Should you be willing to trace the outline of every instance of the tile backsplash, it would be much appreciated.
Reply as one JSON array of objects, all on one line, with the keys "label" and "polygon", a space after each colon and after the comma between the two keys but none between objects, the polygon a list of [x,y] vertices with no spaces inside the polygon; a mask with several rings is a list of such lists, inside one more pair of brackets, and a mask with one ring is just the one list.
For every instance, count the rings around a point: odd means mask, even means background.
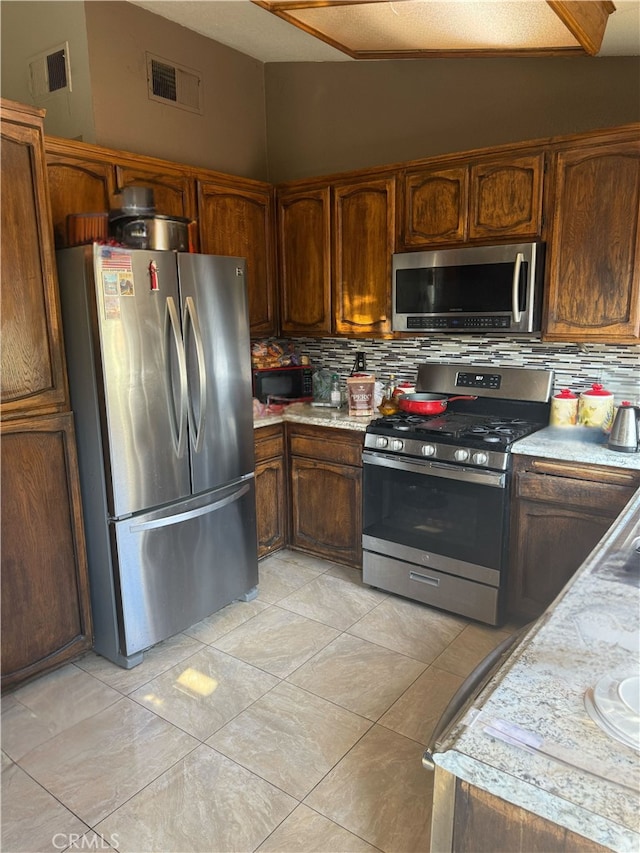
[{"label": "tile backsplash", "polygon": [[354,366],[356,352],[364,352],[368,371],[384,382],[393,373],[398,380],[415,380],[418,364],[429,361],[466,362],[483,367],[523,367],[555,370],[554,393],[568,387],[576,393],[587,389],[594,383],[600,383],[614,393],[616,401],[627,399],[640,405],[640,345],[579,344],[545,343],[536,338],[504,336],[435,335],[427,339],[387,341],[375,339],[313,338],[294,338],[278,342],[292,345],[301,355],[308,355],[314,368],[328,368],[338,373],[343,381]]}]

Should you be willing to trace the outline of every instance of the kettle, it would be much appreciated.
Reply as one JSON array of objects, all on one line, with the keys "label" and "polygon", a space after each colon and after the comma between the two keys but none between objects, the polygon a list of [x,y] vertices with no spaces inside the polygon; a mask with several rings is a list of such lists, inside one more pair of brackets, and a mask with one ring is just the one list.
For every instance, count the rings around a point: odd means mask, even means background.
[{"label": "kettle", "polygon": [[632,404],[628,401],[622,401],[616,413],[608,440],[608,448],[612,450],[623,452],[637,452],[640,439],[640,409]]}]

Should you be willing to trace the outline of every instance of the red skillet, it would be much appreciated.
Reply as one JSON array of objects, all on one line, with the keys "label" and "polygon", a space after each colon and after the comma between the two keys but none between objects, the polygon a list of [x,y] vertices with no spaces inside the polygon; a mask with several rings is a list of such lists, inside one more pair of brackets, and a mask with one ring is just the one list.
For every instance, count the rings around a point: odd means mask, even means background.
[{"label": "red skillet", "polygon": [[414,394],[403,395],[398,398],[398,403],[400,410],[411,414],[430,415],[440,414],[446,410],[449,401],[464,399],[469,400],[476,400],[477,396],[462,395],[449,397],[431,393],[416,393]]}]

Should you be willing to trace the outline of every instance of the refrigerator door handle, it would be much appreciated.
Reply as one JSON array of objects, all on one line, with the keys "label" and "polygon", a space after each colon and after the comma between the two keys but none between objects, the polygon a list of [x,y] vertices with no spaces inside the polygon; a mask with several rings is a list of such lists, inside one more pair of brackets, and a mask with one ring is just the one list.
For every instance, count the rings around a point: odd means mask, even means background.
[{"label": "refrigerator door handle", "polygon": [[188,296],[185,301],[185,305],[183,313],[183,323],[185,347],[185,352],[189,353],[189,340],[192,334],[195,348],[198,366],[198,413],[196,419],[191,388],[188,392],[188,416],[195,452],[201,451],[204,441],[205,429],[205,416],[207,408],[207,385],[206,362],[201,330],[195,303],[193,297]]},{"label": "refrigerator door handle", "polygon": [[250,488],[250,483],[245,483],[236,491],[212,503],[187,511],[132,525],[129,529],[131,533],[136,533],[175,524],[193,519],[216,511],[236,501],[248,492]]},{"label": "refrigerator door handle", "polygon": [[[165,351],[164,356],[166,376],[166,389],[171,432],[174,448],[178,457],[184,457],[187,447],[187,427],[188,411],[186,359],[180,331],[180,321],[173,297],[167,297],[166,302],[164,329],[164,337]],[[175,352],[176,356],[180,384],[177,411],[174,390],[171,354],[172,347]]]}]

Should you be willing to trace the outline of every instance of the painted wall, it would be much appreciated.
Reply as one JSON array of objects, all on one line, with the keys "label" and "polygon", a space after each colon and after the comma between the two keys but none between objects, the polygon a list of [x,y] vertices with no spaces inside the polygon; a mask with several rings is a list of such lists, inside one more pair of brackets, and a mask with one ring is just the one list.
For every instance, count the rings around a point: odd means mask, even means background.
[{"label": "painted wall", "polygon": [[640,57],[574,58],[452,59],[310,63],[270,63],[265,66],[266,80],[270,179],[275,182],[370,167],[493,145],[602,128],[640,120]]},{"label": "painted wall", "polygon": [[[46,109],[45,133],[75,139],[262,180],[267,178],[264,64],[126,2],[5,2],[1,4],[2,20],[2,74],[0,90],[3,97],[27,103],[36,103],[29,90],[28,58],[68,40],[73,91],[39,99],[36,105]],[[198,114],[147,98],[146,52],[199,73],[202,79],[203,113]]]},{"label": "painted wall", "polygon": [[[102,145],[258,179],[267,179],[264,67],[260,62],[133,5],[122,2],[89,2],[85,4],[97,143]],[[201,73],[203,82],[203,115],[148,99],[147,94],[146,51],[159,57]]]},{"label": "painted wall", "polygon": [[[80,139],[87,142],[96,142],[84,7],[84,2],[1,2],[1,67],[0,90],[3,97],[46,109],[45,130],[47,134]],[[30,87],[29,61],[38,54],[56,48],[67,41],[71,68],[72,91],[62,90],[34,100]]]}]

